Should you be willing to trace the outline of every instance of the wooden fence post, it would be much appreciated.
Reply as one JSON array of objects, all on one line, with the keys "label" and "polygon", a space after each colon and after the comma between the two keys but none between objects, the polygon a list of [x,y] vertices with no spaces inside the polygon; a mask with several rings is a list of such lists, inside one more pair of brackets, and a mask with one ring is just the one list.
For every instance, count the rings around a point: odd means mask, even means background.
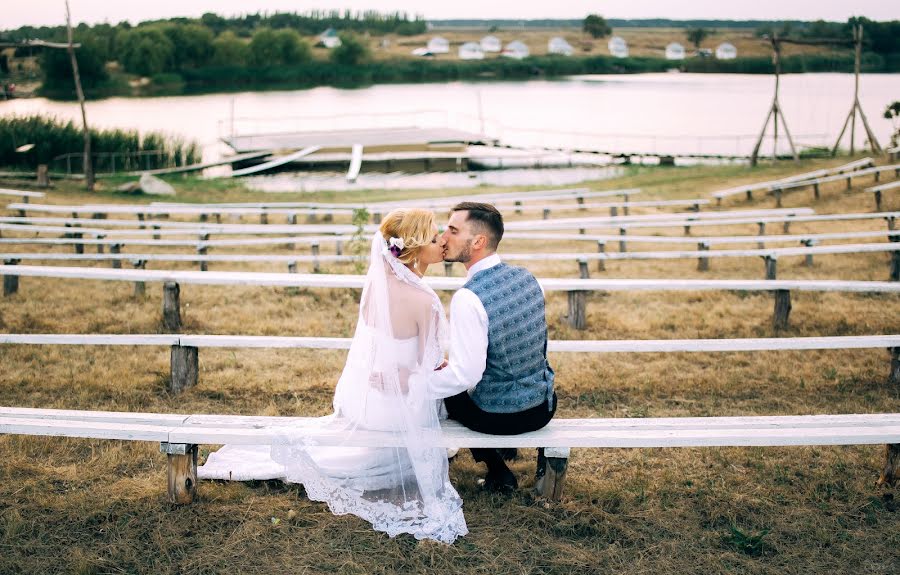
[{"label": "wooden fence post", "polygon": [[[806,247],[812,247],[818,244],[818,241],[814,239],[807,239],[800,242]],[[812,267],[814,262],[813,259],[813,254],[806,254],[805,259],[805,265],[808,267]]]},{"label": "wooden fence post", "polygon": [[197,481],[197,468],[198,446],[194,444],[179,444],[162,442],[159,450],[167,455],[167,472],[168,498],[171,503],[180,505],[192,503],[196,493]]},{"label": "wooden fence post", "polygon": [[[110,245],[110,254],[120,254],[121,250],[122,244],[117,243]],[[113,269],[121,269],[121,259],[114,259],[110,262]]]},{"label": "wooden fence post", "polygon": [[45,188],[49,187],[50,183],[49,174],[49,170],[48,165],[44,164],[39,164],[37,168],[37,174],[36,172],[37,180],[37,186],[41,188]]},{"label": "wooden fence post", "polygon": [[172,393],[179,393],[188,388],[195,386],[198,381],[199,366],[198,347],[174,345],[171,346],[170,365],[170,386],[169,388]]},{"label": "wooden fence post", "polygon": [[566,318],[568,324],[575,329],[582,330],[586,328],[586,300],[587,292],[583,290],[573,290],[567,292],[568,300],[568,314]]},{"label": "wooden fence post", "polygon": [[889,379],[889,383],[896,385],[900,385],[900,347],[894,347],[889,350],[891,354],[890,370]]},{"label": "wooden fence post", "polygon": [[163,325],[166,330],[171,333],[178,333],[181,329],[180,302],[180,287],[178,283],[174,282],[165,282],[164,286],[163,301]]},{"label": "wooden fence post", "polygon": [[[597,261],[597,267],[598,271],[605,271],[605,258],[599,258]],[[605,254],[605,241],[597,241],[597,248],[599,254]]]},{"label": "wooden fence post", "polygon": [[539,448],[536,474],[535,489],[540,496],[552,501],[559,501],[562,495],[566,475],[568,460],[570,456],[570,448]]},{"label": "wooden fence post", "polygon": [[[775,302],[773,320],[773,326],[775,330],[782,330],[788,328],[789,315],[792,308],[789,290],[774,290]],[[766,280],[775,280],[777,272],[777,258],[773,255],[764,256],[766,267]]]},{"label": "wooden fence post", "polygon": [[[9,296],[17,293],[19,284],[19,276],[15,275],[5,275],[3,278],[3,292],[4,296]],[[4,259],[4,265],[16,265],[21,261],[18,259]]]},{"label": "wooden fence post", "polygon": [[[135,284],[134,297],[143,297],[145,294],[145,282],[141,281],[137,281]],[[134,269],[145,269],[146,265],[146,260],[131,260]]]},{"label": "wooden fence post", "polygon": [[[698,271],[709,271],[709,257],[700,257],[698,260]],[[709,251],[711,245],[707,242],[700,242],[698,245],[698,251]]]}]

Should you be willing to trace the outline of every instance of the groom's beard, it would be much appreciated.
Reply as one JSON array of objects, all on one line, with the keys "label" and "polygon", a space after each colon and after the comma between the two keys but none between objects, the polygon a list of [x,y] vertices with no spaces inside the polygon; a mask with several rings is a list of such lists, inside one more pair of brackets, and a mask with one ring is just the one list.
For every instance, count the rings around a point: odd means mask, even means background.
[{"label": "groom's beard", "polygon": [[453,262],[466,263],[471,260],[471,246],[472,240],[468,240],[466,243],[455,256],[451,256],[448,252],[448,255],[444,257],[444,262]]}]

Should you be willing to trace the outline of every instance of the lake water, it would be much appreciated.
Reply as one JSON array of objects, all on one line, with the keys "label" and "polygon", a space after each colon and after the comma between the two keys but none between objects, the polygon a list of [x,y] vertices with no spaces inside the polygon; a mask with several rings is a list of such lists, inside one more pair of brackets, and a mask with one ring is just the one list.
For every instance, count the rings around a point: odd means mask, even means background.
[{"label": "lake water", "polygon": [[[217,139],[233,131],[237,133],[417,125],[444,126],[485,133],[512,145],[531,146],[575,147],[627,152],[749,154],[773,99],[774,78],[770,76],[704,74],[645,74],[588,76],[519,82],[458,82],[443,84],[380,85],[359,89],[318,88],[314,89],[148,98],[112,98],[88,103],[88,118],[93,126],[165,131],[196,140],[203,146],[205,159],[213,159],[228,150]],[[790,130],[799,144],[831,146],[853,103],[853,76],[848,74],[799,74],[782,76],[780,101]],[[900,97],[900,74],[866,74],[861,77],[861,104],[881,144],[887,143],[892,129],[890,121],[881,117],[886,106]],[[77,104],[36,98],[0,102],[0,115],[42,112],[80,121]],[[863,145],[864,133],[857,121],[857,147]],[[771,154],[771,141],[763,149]]]}]

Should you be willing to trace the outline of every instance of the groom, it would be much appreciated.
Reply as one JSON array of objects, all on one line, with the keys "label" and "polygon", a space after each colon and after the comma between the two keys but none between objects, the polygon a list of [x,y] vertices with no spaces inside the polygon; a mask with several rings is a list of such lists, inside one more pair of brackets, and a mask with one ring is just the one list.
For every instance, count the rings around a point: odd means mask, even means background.
[{"label": "groom", "polygon": [[[450,309],[450,361],[447,367],[435,373],[433,382],[444,401],[450,418],[473,430],[494,435],[514,435],[543,428],[555,414],[554,373],[547,360],[547,329],[542,288],[532,274],[523,268],[504,264],[496,252],[504,232],[503,217],[491,204],[464,202],[454,206],[443,237],[445,262],[462,262],[467,270],[467,282],[453,296]],[[488,470],[484,485],[489,490],[517,489],[517,481],[498,449],[471,449],[474,460],[486,463]]]}]

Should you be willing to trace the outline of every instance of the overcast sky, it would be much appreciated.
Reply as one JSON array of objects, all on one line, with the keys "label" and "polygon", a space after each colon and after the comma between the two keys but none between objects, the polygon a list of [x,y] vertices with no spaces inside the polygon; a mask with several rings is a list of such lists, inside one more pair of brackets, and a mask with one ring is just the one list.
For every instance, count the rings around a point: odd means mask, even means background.
[{"label": "overcast sky", "polygon": [[[860,15],[876,20],[891,20],[900,18],[900,3],[895,0],[758,0],[751,1],[719,0],[618,0],[614,1],[600,0],[458,0],[437,2],[433,0],[281,0],[156,0],[149,2],[98,0],[69,0],[74,21],[91,23],[129,21],[136,23],[143,20],[182,16],[198,16],[205,12],[215,12],[221,15],[234,15],[264,11],[307,11],[313,9],[339,9],[391,11],[397,10],[420,14],[429,19],[466,18],[581,18],[590,13],[597,13],[609,18],[735,19],[776,20],[784,19],[845,21],[849,16]],[[0,29],[11,29],[26,25],[58,25],[64,23],[64,0],[3,0],[4,6],[0,12]]]}]

